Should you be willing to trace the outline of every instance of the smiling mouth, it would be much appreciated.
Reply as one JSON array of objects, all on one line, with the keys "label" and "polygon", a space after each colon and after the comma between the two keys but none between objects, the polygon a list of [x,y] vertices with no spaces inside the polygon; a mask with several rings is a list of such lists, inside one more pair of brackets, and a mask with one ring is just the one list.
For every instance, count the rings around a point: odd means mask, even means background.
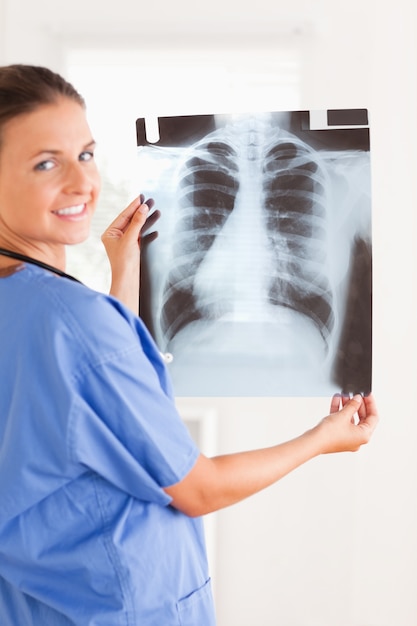
[{"label": "smiling mouth", "polygon": [[86,207],[86,206],[85,202],[84,204],[77,205],[69,207],[65,207],[65,208],[54,211],[52,212],[56,215],[63,216],[76,216],[81,214],[85,211]]}]

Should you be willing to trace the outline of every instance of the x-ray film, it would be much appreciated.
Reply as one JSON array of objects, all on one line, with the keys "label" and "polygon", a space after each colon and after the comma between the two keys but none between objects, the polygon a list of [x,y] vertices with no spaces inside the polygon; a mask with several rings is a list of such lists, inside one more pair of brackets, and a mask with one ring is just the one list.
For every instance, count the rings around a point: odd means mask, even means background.
[{"label": "x-ray film", "polygon": [[169,367],[177,396],[327,396],[335,392],[367,393],[371,390],[372,326],[371,176],[368,114],[366,109],[182,116],[138,119],[136,123],[140,190],[153,197],[162,215],[156,226],[160,235],[142,251],[140,314],[162,353],[171,356]]}]

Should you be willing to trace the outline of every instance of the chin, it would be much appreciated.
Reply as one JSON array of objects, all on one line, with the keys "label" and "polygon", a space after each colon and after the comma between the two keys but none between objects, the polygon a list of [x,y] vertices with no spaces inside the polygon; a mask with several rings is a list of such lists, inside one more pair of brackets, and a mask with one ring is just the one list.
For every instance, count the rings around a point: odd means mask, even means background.
[{"label": "chin", "polygon": [[82,230],[80,230],[76,233],[68,234],[67,232],[65,239],[65,244],[68,245],[75,245],[80,244],[86,241],[90,235],[90,229],[89,227]]},{"label": "chin", "polygon": [[64,242],[62,243],[66,246],[73,246],[84,243],[88,238],[88,233],[87,235],[78,237],[66,238]]}]

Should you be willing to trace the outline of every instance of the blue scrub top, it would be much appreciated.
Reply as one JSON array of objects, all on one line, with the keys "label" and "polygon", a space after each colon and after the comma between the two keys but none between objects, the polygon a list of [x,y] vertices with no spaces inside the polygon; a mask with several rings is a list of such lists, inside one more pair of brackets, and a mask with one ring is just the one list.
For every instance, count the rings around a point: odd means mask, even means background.
[{"label": "blue scrub top", "polygon": [[161,488],[180,482],[193,467],[199,453],[176,409],[167,372],[156,346],[140,319],[115,299],[31,265],[0,280],[0,626],[214,626],[215,620],[201,518],[192,519],[170,506],[170,498]]}]

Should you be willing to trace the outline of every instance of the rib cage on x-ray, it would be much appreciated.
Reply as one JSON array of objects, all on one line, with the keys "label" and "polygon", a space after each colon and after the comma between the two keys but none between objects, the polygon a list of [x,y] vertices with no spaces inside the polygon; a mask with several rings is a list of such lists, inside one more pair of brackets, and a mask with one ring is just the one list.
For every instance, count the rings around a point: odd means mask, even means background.
[{"label": "rib cage on x-ray", "polygon": [[327,256],[327,234],[328,224],[325,198],[326,192],[325,174],[316,155],[302,142],[279,134],[268,144],[264,158],[263,177],[267,231],[272,244],[274,261],[272,269],[272,279],[268,293],[269,299],[272,303],[290,307],[310,317],[317,326],[324,340],[328,342],[334,325],[333,294],[328,275]]},{"label": "rib cage on x-ray", "polygon": [[263,124],[255,126],[247,124],[232,127],[227,135],[215,131],[193,148],[190,158],[184,163],[179,180],[179,217],[175,231],[174,256],[179,262],[170,272],[164,294],[161,321],[165,337],[169,341],[185,324],[200,318],[215,319],[233,307],[233,300],[221,302],[210,300],[210,293],[205,301],[196,301],[193,285],[194,277],[201,263],[233,210],[242,176],[262,187],[264,220],[271,251],[271,277],[265,295],[272,304],[285,306],[310,316],[327,342],[335,322],[332,307],[332,291],[326,269],[326,246],[327,230],[325,197],[326,189],[325,175],[316,154],[301,141],[279,129],[274,136],[268,135]]},{"label": "rib cage on x-ray", "polygon": [[[339,274],[348,273],[346,267],[337,268],[339,255],[334,255],[334,240],[346,215],[338,216],[334,204],[344,196],[338,189],[346,180],[344,168],[353,167],[349,152],[344,152],[338,162],[337,153],[317,150],[288,130],[270,123],[268,116],[246,116],[213,131],[185,148],[172,151],[176,156],[175,179],[174,183],[176,204],[170,232],[171,248],[167,268],[160,280],[157,320],[153,327],[162,349],[169,352],[175,346],[174,360],[181,356],[177,339],[186,328],[201,325],[206,331],[210,324],[222,322],[255,322],[268,329],[273,321],[287,333],[291,313],[309,319],[322,343],[322,361],[330,377],[331,361],[337,353],[337,342],[341,332],[340,318],[345,296],[340,290]],[[242,247],[233,254],[233,236],[246,222],[245,270],[242,270]],[[348,226],[348,219],[343,229],[348,239],[341,247],[353,245],[357,223]],[[250,257],[256,258],[256,279],[246,282],[247,272],[251,271]],[[352,206],[362,194],[355,188],[352,193]],[[306,325],[306,342],[310,341],[310,331]],[[196,335],[186,335],[188,341],[196,341]]]},{"label": "rib cage on x-ray", "polygon": [[234,304],[230,302],[211,301],[209,292],[205,299],[197,299],[194,288],[194,279],[201,263],[212,246],[232,211],[239,186],[238,171],[238,154],[232,145],[214,136],[193,149],[191,157],[185,162],[179,177],[179,215],[174,233],[173,256],[178,260],[169,273],[164,292],[161,316],[161,323],[165,338],[169,342],[179,330],[192,321],[220,317]]}]

